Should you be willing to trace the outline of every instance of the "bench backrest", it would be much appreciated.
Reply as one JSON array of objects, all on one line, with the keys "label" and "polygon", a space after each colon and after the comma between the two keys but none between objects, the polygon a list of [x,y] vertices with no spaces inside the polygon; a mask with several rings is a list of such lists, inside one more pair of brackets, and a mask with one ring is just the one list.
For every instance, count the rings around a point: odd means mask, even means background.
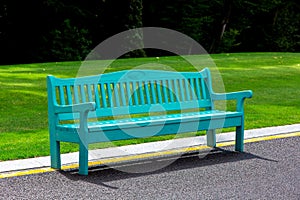
[{"label": "bench backrest", "polygon": [[[194,109],[200,109],[198,108],[209,109],[212,105],[210,95],[211,83],[209,70],[206,68],[199,72],[179,72],[152,70],[134,70],[122,71],[92,76],[73,78],[57,78],[51,75],[47,77],[48,97],[48,105],[69,105],[87,102],[96,102],[96,111],[90,113],[90,117],[101,117],[123,115],[167,111]],[[75,114],[59,114],[61,120],[67,120],[77,118]]]}]

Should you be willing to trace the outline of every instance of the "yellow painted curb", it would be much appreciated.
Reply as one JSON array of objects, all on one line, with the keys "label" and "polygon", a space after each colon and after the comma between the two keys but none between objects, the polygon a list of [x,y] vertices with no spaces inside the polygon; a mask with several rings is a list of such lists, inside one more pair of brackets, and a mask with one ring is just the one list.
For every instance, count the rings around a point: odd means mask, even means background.
[{"label": "yellow painted curb", "polygon": [[55,171],[57,170],[51,168],[47,167],[48,168],[43,168],[27,170],[22,171],[10,172],[1,173],[0,175],[0,179],[4,178],[8,178],[12,177],[28,175],[35,174],[50,172]]},{"label": "yellow painted curb", "polygon": [[[94,166],[102,165],[127,161],[132,161],[140,159],[151,158],[160,156],[173,155],[174,155],[182,153],[186,153],[207,149],[211,148],[205,145],[201,145],[203,146],[198,146],[179,149],[158,152],[141,154],[121,157],[114,158],[104,159],[97,161],[93,161],[89,162],[89,167]],[[35,174],[50,172],[56,171],[58,171],[49,167],[45,168],[33,169],[21,171],[0,173],[0,179],[5,178],[20,176]],[[250,143],[262,141],[272,140],[276,139],[292,137],[296,137],[300,136],[300,132],[294,132],[296,133],[291,133],[275,135],[268,136],[248,139],[244,140],[244,143]],[[62,170],[66,170],[75,169],[79,167],[79,165],[77,164],[72,164],[68,165],[62,166]],[[236,141],[228,141],[230,142],[217,143],[217,147],[221,147],[234,145]]]}]

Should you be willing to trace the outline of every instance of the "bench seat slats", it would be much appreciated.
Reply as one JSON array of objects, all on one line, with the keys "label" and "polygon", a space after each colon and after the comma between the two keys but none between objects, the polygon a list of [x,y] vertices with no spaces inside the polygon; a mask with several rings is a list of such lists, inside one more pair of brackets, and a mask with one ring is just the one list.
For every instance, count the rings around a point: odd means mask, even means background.
[{"label": "bench seat slats", "polygon": [[[193,121],[199,121],[209,119],[224,119],[230,117],[234,117],[243,115],[239,112],[227,112],[214,110],[212,111],[194,112],[178,114],[171,114],[160,116],[155,116],[135,118],[126,119],[109,120],[93,122],[88,122],[88,126],[89,132],[97,131],[102,130],[117,129],[129,127],[134,124],[142,126],[144,125],[153,124],[172,123],[176,123],[188,121],[192,120]],[[79,128],[79,124],[61,124],[56,127],[61,130],[63,129],[67,131]]]},{"label": "bench seat slats", "polygon": [[[178,133],[193,132],[197,130],[217,129],[217,128],[237,126],[242,122],[242,114],[237,112],[223,112],[213,111],[215,112],[199,113],[194,113],[178,114],[163,116],[144,117],[140,118],[116,120],[110,120],[99,122],[92,122],[88,123],[89,136],[88,141],[90,143],[105,142],[135,138],[143,138],[147,137]],[[78,132],[79,127],[78,124],[57,125],[57,132],[61,132],[60,137],[62,141],[69,139],[76,140],[80,139]]]}]

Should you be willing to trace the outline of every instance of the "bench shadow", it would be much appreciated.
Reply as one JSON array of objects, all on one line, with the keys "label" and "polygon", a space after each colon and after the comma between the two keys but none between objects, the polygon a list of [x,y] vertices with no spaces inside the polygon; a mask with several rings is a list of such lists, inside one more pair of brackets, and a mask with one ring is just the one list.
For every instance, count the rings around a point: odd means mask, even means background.
[{"label": "bench shadow", "polygon": [[[108,166],[100,166],[89,168],[89,176],[83,176],[78,174],[78,170],[62,171],[58,172],[70,180],[79,181],[84,181],[95,184],[100,185],[112,189],[118,189],[118,188],[104,183],[110,183],[108,182],[119,180],[151,175],[163,173],[172,171],[176,171],[195,168],[199,168],[218,164],[235,162],[252,159],[259,159],[274,162],[279,162],[272,159],[265,158],[246,152],[242,153],[223,149],[219,148],[215,148],[208,152],[196,152],[185,154],[180,157],[176,157],[176,158],[169,156],[163,159],[159,158],[149,159],[141,161],[134,161],[130,162],[122,163],[118,165]],[[130,173],[127,171],[136,171],[134,172],[143,171],[146,169],[153,169],[159,163],[162,167],[165,161],[168,165],[162,168],[155,171],[140,173]],[[171,158],[174,161],[170,162]]]}]

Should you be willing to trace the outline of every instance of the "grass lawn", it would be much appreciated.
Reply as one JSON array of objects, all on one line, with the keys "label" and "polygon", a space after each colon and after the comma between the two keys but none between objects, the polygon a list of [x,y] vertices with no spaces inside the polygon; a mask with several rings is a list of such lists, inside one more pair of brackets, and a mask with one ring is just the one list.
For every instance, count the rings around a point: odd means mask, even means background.
[{"label": "grass lawn", "polygon": [[[62,62],[60,63],[49,63],[0,66],[0,147],[0,161],[49,155],[49,141],[48,136],[46,80],[46,76],[50,74],[62,77],[75,77],[80,66],[81,62]],[[224,83],[227,92],[248,89],[253,90],[254,95],[252,99],[247,99],[245,107],[246,117],[246,129],[300,123],[300,53],[237,53],[233,54],[221,54],[211,55],[221,73]],[[155,58],[140,58],[138,59],[122,59],[112,64],[110,70],[114,71],[133,68],[131,67],[151,62],[154,63],[159,61]],[[172,67],[181,71],[192,69],[180,57],[160,57],[159,62]],[[72,144],[66,143],[62,145],[62,153],[77,151],[77,146]],[[132,143],[139,143],[146,140],[133,140]],[[114,143],[114,145],[123,145],[124,141]],[[190,59],[200,59],[197,55]],[[151,141],[159,139],[154,137]]]}]

